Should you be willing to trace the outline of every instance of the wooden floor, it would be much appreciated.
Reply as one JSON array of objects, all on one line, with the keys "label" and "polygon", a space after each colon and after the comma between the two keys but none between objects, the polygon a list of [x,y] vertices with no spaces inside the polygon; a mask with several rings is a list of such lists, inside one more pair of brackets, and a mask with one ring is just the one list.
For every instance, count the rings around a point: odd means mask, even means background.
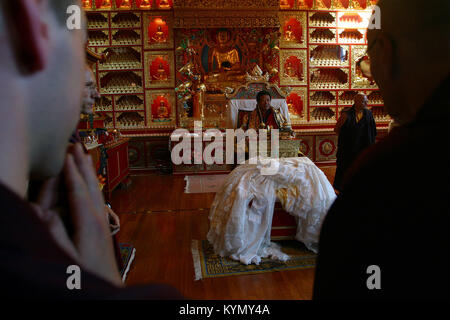
[{"label": "wooden floor", "polygon": [[[255,275],[235,276],[194,281],[194,270],[191,252],[191,240],[205,240],[209,226],[208,215],[210,206],[214,198],[214,194],[184,194],[185,182],[183,176],[155,175],[132,176],[132,185],[126,190],[115,190],[111,202],[114,212],[119,214],[121,221],[121,230],[118,237],[120,242],[133,244],[136,249],[136,257],[128,276],[127,285],[151,283],[165,283],[173,285],[188,299],[261,299],[311,299],[313,287],[314,269],[277,272]],[[334,179],[335,166],[321,168],[330,180]]]}]

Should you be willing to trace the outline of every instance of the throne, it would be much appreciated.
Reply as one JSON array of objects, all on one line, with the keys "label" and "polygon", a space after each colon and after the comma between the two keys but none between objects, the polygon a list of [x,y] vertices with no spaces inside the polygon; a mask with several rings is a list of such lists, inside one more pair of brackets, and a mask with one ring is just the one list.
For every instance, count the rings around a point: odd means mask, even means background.
[{"label": "throne", "polygon": [[[286,97],[291,92],[284,92],[275,84],[268,83],[263,75],[255,76],[251,76],[247,74],[247,83],[235,89],[227,88],[226,98],[228,99],[228,104],[227,127],[231,129],[235,129],[240,127],[239,120],[240,113],[254,110],[257,104],[256,99],[258,92],[264,90],[270,93],[272,97],[271,105],[275,110],[279,110],[282,115],[286,119],[285,128],[289,135],[283,136],[283,127],[280,131],[279,155],[286,158],[291,157],[303,156],[299,150],[301,141],[290,136],[291,125]],[[271,233],[271,240],[294,239],[297,227],[297,222],[293,216],[283,210],[281,204],[278,200],[275,204]]]},{"label": "throne", "polygon": [[301,141],[292,136],[292,131],[290,117],[286,97],[290,93],[290,89],[283,91],[275,84],[268,83],[266,77],[261,75],[251,76],[247,74],[247,83],[234,89],[227,87],[225,95],[228,101],[227,114],[227,128],[232,129],[236,129],[240,127],[240,122],[243,113],[255,110],[257,106],[256,98],[258,93],[263,90],[269,92],[272,98],[271,105],[275,111],[281,115],[280,119],[284,119],[280,132],[279,157],[298,157],[299,151]]}]

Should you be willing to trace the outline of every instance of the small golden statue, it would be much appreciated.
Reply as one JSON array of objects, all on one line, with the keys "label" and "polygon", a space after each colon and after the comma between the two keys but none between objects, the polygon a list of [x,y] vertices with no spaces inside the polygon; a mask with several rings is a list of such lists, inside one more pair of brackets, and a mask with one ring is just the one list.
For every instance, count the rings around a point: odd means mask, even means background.
[{"label": "small golden statue", "polygon": [[163,31],[162,32],[162,27],[159,25],[157,28],[157,32],[156,32],[154,37],[152,37],[152,40],[159,43],[163,43],[167,42],[167,39]]},{"label": "small golden statue", "polygon": [[300,78],[298,72],[294,66],[293,66],[291,61],[288,61],[286,64],[285,71],[285,75],[289,77],[294,79],[298,79]]},{"label": "small golden statue", "polygon": [[288,25],[286,30],[285,33],[285,40],[287,41],[291,41],[289,42],[293,41],[297,40],[297,39],[293,31],[292,30],[292,26],[290,25]]},{"label": "small golden statue", "polygon": [[295,115],[297,114],[297,110],[296,110],[294,105],[292,101],[289,101],[287,102],[288,108],[289,113]]},{"label": "small golden statue", "polygon": [[131,5],[130,0],[123,0],[120,6],[121,9],[131,9]]},{"label": "small golden statue", "polygon": [[149,0],[142,0],[140,5],[140,9],[150,9],[151,7],[151,1]]},{"label": "small golden statue", "polygon": [[291,7],[288,0],[281,0],[280,3],[280,8],[283,9],[290,9]]},{"label": "small golden statue", "polygon": [[161,0],[159,4],[159,8],[162,9],[170,9],[170,5],[168,1],[169,0]]},{"label": "small golden statue", "polygon": [[167,107],[165,102],[162,99],[160,102],[160,105],[157,111],[157,118],[161,119],[162,118],[168,118],[169,116],[169,111]]},{"label": "small golden statue", "polygon": [[102,9],[111,9],[112,7],[111,0],[103,0],[100,7]]},{"label": "small golden statue", "polygon": [[159,65],[157,72],[157,74],[153,75],[153,77],[155,80],[164,81],[168,80],[168,77],[166,72],[163,66],[162,62],[160,62]]},{"label": "small golden statue", "polygon": [[83,0],[82,4],[83,8],[87,9],[85,8],[90,9],[91,7],[91,0]]}]

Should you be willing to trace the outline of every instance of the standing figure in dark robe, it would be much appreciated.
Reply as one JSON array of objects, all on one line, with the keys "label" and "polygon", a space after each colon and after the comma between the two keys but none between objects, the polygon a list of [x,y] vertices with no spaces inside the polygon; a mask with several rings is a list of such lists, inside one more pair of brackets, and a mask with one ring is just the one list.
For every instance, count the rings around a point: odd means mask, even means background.
[{"label": "standing figure in dark robe", "polygon": [[450,219],[450,166],[450,150],[447,146],[450,114],[450,43],[439,39],[448,39],[450,32],[450,1],[430,0],[425,3],[420,0],[379,0],[378,5],[381,12],[381,29],[369,29],[367,34],[371,71],[382,94],[386,110],[398,126],[384,139],[367,149],[355,162],[347,176],[342,191],[328,213],[322,225],[315,276],[314,298],[324,300],[357,300],[380,299],[387,300],[450,299],[450,237],[449,233]]},{"label": "standing figure in dark robe", "polygon": [[335,131],[339,136],[338,140],[337,161],[337,166],[334,184],[334,188],[339,191],[341,191],[345,173],[354,161],[361,153],[365,149],[375,143],[375,139],[377,134],[376,125],[371,111],[366,108],[368,100],[364,94],[358,94],[355,98],[355,104],[348,110],[343,112],[335,127]]}]

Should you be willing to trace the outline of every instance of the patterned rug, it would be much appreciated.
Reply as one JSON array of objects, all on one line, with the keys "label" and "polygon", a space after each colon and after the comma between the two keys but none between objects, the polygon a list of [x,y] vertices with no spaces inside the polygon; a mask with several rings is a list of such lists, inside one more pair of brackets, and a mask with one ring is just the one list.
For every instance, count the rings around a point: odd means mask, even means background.
[{"label": "patterned rug", "polygon": [[213,252],[214,250],[210,243],[206,240],[201,241],[197,240],[193,240],[191,248],[194,262],[195,274],[195,280],[220,277],[242,275],[256,274],[279,271],[297,270],[299,269],[314,268],[317,255],[309,250],[300,242],[293,240],[276,241],[281,247],[283,252],[289,255],[290,259],[286,262],[276,261],[269,259],[262,259],[260,265],[245,265],[233,260],[229,258],[223,258]]},{"label": "patterned rug", "polygon": [[120,271],[121,277],[122,277],[122,281],[125,282],[126,280],[127,275],[134,260],[135,256],[136,250],[132,245],[128,244],[120,243],[119,246],[122,259],[122,263],[123,265]]}]

